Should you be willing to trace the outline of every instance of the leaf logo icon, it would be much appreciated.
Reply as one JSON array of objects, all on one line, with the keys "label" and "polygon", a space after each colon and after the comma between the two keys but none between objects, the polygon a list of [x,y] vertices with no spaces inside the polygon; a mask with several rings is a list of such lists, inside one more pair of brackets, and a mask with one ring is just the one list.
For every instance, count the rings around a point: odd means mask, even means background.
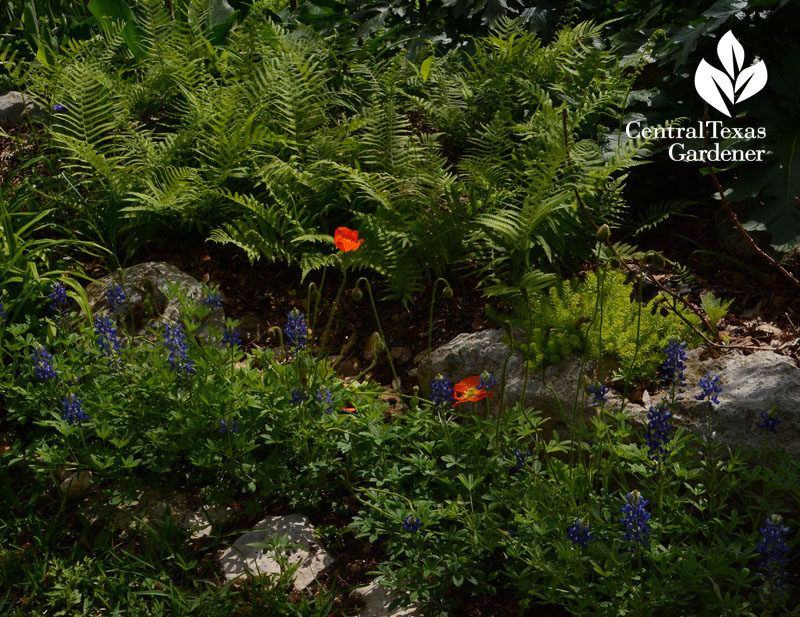
[{"label": "leaf logo icon", "polygon": [[727,116],[731,116],[726,99],[732,104],[742,101],[756,94],[765,86],[768,75],[765,63],[761,60],[743,69],[745,53],[744,48],[729,30],[718,42],[717,52],[724,71],[717,69],[703,59],[698,66],[695,75],[695,87],[699,95],[713,107]]}]

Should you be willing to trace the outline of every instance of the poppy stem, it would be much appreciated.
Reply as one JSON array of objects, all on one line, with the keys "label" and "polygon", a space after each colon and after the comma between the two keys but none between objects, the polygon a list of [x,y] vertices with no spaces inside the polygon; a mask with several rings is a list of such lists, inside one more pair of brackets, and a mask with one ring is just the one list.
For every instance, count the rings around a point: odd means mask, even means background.
[{"label": "poppy stem", "polygon": [[335,296],[322,337],[321,336],[320,345],[319,356],[324,358],[328,334],[333,322],[334,316],[347,281],[347,271],[344,269],[342,282],[339,287]]},{"label": "poppy stem", "polygon": [[[429,313],[428,340],[427,358],[426,369],[426,374],[423,379],[427,382],[431,381],[431,364],[432,342],[432,335],[434,308],[437,288],[437,285],[441,280],[446,286],[443,292],[443,297],[452,297],[452,289],[449,283],[446,279],[439,277],[434,281]],[[451,290],[449,294],[447,294],[447,290]]]},{"label": "poppy stem", "polygon": [[399,392],[400,386],[400,381],[394,366],[392,359],[384,333],[382,329],[371,288],[369,281],[364,277],[360,277],[355,284],[355,288],[358,288],[363,280],[368,293],[371,307],[376,320],[376,324],[379,332],[391,371],[395,382],[395,386]]}]

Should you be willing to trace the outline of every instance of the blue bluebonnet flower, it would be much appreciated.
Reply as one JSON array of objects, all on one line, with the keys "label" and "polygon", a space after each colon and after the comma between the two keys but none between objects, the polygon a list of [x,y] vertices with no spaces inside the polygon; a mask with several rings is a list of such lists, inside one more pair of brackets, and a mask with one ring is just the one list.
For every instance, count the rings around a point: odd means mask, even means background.
[{"label": "blue bluebonnet flower", "polygon": [[531,455],[530,451],[526,450],[524,453],[519,449],[515,449],[514,454],[516,460],[516,464],[511,468],[512,472],[518,471],[524,465],[526,461]]},{"label": "blue bluebonnet flower", "polygon": [[588,542],[595,538],[591,532],[591,523],[587,522],[587,519],[576,518],[574,524],[567,531],[567,537],[571,540],[574,545],[578,545],[585,549],[588,549]]},{"label": "blue bluebonnet flower", "polygon": [[240,432],[238,428],[237,421],[233,420],[232,424],[229,426],[226,419],[220,419],[220,427],[218,430],[219,433],[223,433],[228,432],[236,434]]},{"label": "blue bluebonnet flower", "polygon": [[293,389],[291,396],[291,403],[297,405],[295,404],[300,404],[305,401],[309,399],[308,395],[300,389]]},{"label": "blue bluebonnet flower", "polygon": [[70,106],[58,103],[57,103],[53,105],[53,111],[56,113],[62,113],[71,108]]},{"label": "blue bluebonnet flower", "polygon": [[237,328],[231,328],[225,330],[222,337],[222,342],[230,348],[240,345],[242,341],[240,333]]},{"label": "blue bluebonnet flower", "polygon": [[489,391],[498,383],[496,378],[487,371],[485,371],[480,375],[480,379],[477,386],[476,386],[478,390],[482,390]]},{"label": "blue bluebonnet flower", "polygon": [[706,377],[699,379],[699,385],[702,390],[701,394],[694,397],[697,401],[707,400],[709,410],[713,409],[713,404],[720,404],[717,396],[722,390],[720,383],[720,376],[711,377],[708,373]]},{"label": "blue bluebonnet flower", "polygon": [[7,319],[7,315],[2,302],[0,302],[0,318],[4,321]]},{"label": "blue bluebonnet flower", "polygon": [[53,365],[53,357],[44,346],[39,346],[33,353],[31,357],[34,363],[34,373],[38,380],[43,383],[57,378],[57,371]]},{"label": "blue bluebonnet flower", "polygon": [[205,296],[202,300],[203,304],[212,309],[221,308],[223,305],[223,299],[220,293],[217,290],[213,289],[212,290],[208,290]]},{"label": "blue bluebonnet flower", "polygon": [[47,297],[52,301],[49,307],[53,312],[61,311],[66,307],[67,301],[67,294],[66,289],[62,284],[51,283],[50,288],[51,290]]},{"label": "blue bluebonnet flower", "polygon": [[103,355],[110,358],[115,353],[119,353],[121,343],[118,337],[117,329],[113,320],[107,315],[103,315],[94,318],[94,328],[98,344]]},{"label": "blue bluebonnet flower", "polygon": [[608,389],[603,382],[594,382],[589,388],[589,393],[593,395],[593,405],[601,405],[608,400],[606,395],[609,391],[609,387]]},{"label": "blue bluebonnet flower", "polygon": [[621,510],[624,516],[618,520],[624,524],[627,530],[622,538],[628,541],[644,545],[651,531],[647,524],[652,515],[645,510],[649,501],[641,497],[640,492],[635,490],[626,495],[627,504],[622,506]]},{"label": "blue bluebonnet flower", "polygon": [[777,434],[777,428],[781,421],[774,408],[770,412],[762,411],[760,414],[762,421],[757,423],[756,427],[766,430],[774,434]]},{"label": "blue bluebonnet flower", "polygon": [[763,590],[769,597],[781,593],[784,581],[787,575],[787,564],[789,560],[787,556],[790,550],[786,545],[785,538],[789,531],[789,527],[784,525],[781,515],[773,514],[767,518],[764,528],[758,529],[762,535],[762,541],[757,547],[757,552],[763,556],[759,566],[761,570],[760,576],[763,581]]},{"label": "blue bluebonnet flower", "polygon": [[196,374],[193,361],[189,359],[188,354],[189,346],[181,324],[168,324],[165,325],[165,335],[163,339],[165,345],[169,351],[169,360],[171,369],[177,373],[187,377]]},{"label": "blue bluebonnet flower", "polygon": [[77,422],[79,426],[82,421],[89,420],[89,416],[83,411],[82,406],[83,401],[70,393],[62,401],[62,405],[64,409],[62,413],[62,419],[67,421],[70,426],[75,422]]},{"label": "blue bluebonnet flower", "polygon": [[666,446],[671,439],[670,433],[674,430],[670,423],[672,416],[669,406],[666,401],[662,401],[657,407],[651,406],[647,414],[649,420],[646,436],[646,443],[649,449],[649,457],[654,458],[670,453]]},{"label": "blue bluebonnet flower", "polygon": [[404,520],[403,524],[401,526],[402,529],[413,534],[416,534],[420,528],[424,526],[420,518],[417,517],[416,520],[411,520],[411,515],[407,515]]},{"label": "blue bluebonnet flower", "polygon": [[106,287],[105,293],[105,297],[110,309],[113,314],[121,314],[126,310],[127,297],[122,286],[118,284],[111,284]]},{"label": "blue bluebonnet flower", "polygon": [[284,334],[286,338],[285,343],[287,347],[298,351],[302,349],[307,345],[308,339],[308,329],[304,313],[300,312],[295,308],[287,314],[287,323],[283,330]]},{"label": "blue bluebonnet flower", "polygon": [[333,404],[333,396],[329,389],[325,386],[321,386],[318,390],[315,397],[317,401],[322,407],[322,412],[328,414],[333,413],[334,409]]},{"label": "blue bluebonnet flower", "polygon": [[664,378],[672,384],[679,386],[679,392],[683,391],[682,389],[686,384],[684,373],[686,366],[685,362],[687,358],[685,350],[687,343],[674,337],[670,338],[668,346],[663,349],[667,357],[661,368],[664,374]]},{"label": "blue bluebonnet flower", "polygon": [[441,407],[452,406],[454,398],[453,397],[453,387],[450,381],[440,374],[438,374],[430,384],[432,392],[429,398],[436,407]]}]

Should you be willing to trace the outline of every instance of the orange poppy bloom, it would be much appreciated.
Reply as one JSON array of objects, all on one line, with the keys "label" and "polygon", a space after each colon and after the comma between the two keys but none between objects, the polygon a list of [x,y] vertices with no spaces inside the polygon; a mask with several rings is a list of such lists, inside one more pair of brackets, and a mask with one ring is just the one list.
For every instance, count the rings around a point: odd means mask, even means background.
[{"label": "orange poppy bloom", "polygon": [[453,405],[454,407],[462,403],[480,401],[488,396],[491,397],[491,393],[486,390],[477,388],[480,381],[480,376],[472,376],[464,379],[453,386],[455,403]]},{"label": "orange poppy bloom", "polygon": [[340,227],[335,230],[334,237],[335,245],[344,252],[347,252],[355,250],[363,243],[363,239],[358,239],[358,231],[344,227]]}]

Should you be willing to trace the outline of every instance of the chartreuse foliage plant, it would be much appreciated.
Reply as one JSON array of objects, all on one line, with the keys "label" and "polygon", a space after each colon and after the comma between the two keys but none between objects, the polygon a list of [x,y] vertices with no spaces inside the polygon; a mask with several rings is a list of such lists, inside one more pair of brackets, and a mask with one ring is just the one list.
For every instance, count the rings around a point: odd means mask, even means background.
[{"label": "chartreuse foliage plant", "polygon": [[[587,272],[584,277],[558,282],[545,291],[529,294],[527,303],[515,300],[516,313],[512,316],[513,323],[525,334],[524,340],[518,342],[519,348],[527,357],[531,368],[536,369],[558,363],[571,354],[586,352],[589,358],[596,360],[603,355],[617,360],[631,378],[652,378],[662,361],[662,350],[673,336],[689,340],[694,334],[689,326],[673,311],[656,304],[639,308],[637,285],[625,283],[625,274],[606,267],[596,272]],[[684,318],[697,326],[700,320],[688,310],[678,307]],[[602,314],[598,309],[598,301],[602,307]]]},{"label": "chartreuse foliage plant", "polygon": [[595,23],[562,27],[547,45],[515,21],[499,18],[488,35],[474,39],[474,52],[465,57],[456,52],[412,61],[404,54],[371,55],[345,37],[323,36],[303,28],[278,26],[266,19],[267,9],[256,5],[222,45],[213,46],[206,22],[191,18],[190,4],[175,1],[175,20],[162,0],[141,0],[136,9],[138,53],[129,50],[122,22],[107,23],[89,40],[64,46],[52,64],[29,67],[26,86],[47,106],[60,105],[49,124],[51,142],[72,182],[86,198],[79,212],[109,247],[133,251],[143,241],[180,231],[201,234],[214,241],[239,246],[252,259],[275,260],[299,265],[304,275],[336,261],[329,236],[341,224],[360,230],[365,241],[352,265],[384,275],[387,295],[408,304],[430,279],[463,266],[479,285],[514,285],[531,272],[568,272],[589,254],[590,227],[577,208],[576,189],[596,222],[615,225],[627,211],[622,192],[628,170],[639,162],[648,142],[636,139],[616,149],[605,144],[596,127],[618,124],[639,67],[620,65]]}]

